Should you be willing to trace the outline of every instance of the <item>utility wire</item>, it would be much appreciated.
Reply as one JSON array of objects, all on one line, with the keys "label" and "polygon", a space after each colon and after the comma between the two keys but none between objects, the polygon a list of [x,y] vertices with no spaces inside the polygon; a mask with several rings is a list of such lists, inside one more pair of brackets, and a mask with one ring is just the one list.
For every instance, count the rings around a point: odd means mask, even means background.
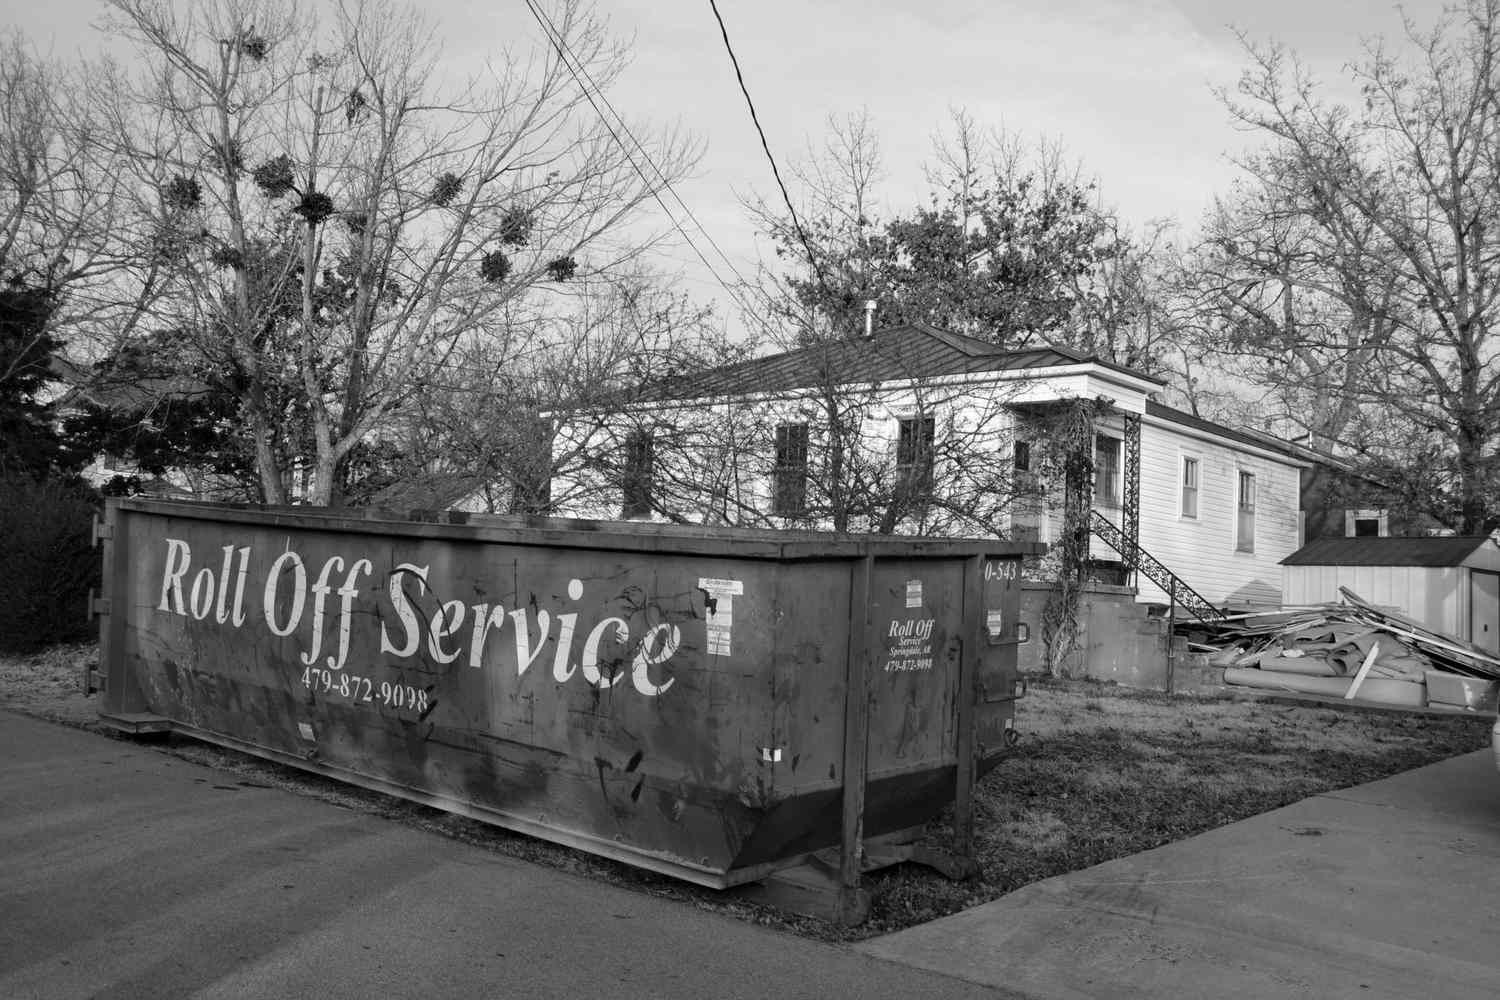
[{"label": "utility wire", "polygon": [[540,21],[544,21],[555,46],[571,55],[574,63],[600,100],[613,116],[620,128],[631,141],[645,162],[659,178],[663,186],[718,255],[728,269],[741,284],[748,287],[750,284],[661,170],[652,159],[648,151],[631,130],[623,117],[614,106],[605,92],[594,79],[577,55],[569,50],[560,31],[547,13],[532,0],[526,1]]},{"label": "utility wire", "polygon": [[720,28],[723,41],[734,69],[739,86],[746,101],[752,121],[760,138],[761,144],[785,203],[790,213],[792,222],[824,293],[832,299],[833,295],[826,281],[820,264],[797,214],[768,143],[767,137],[762,127],[729,36],[726,26],[715,0],[709,0],[711,8]]},{"label": "utility wire", "polygon": [[[683,209],[741,283],[748,287],[748,283],[684,202],[612,105],[578,58],[573,54],[561,32],[533,0],[523,0],[534,18],[558,53],[562,62],[632,167],[647,186],[655,200],[700,261],[746,314],[752,312],[733,286],[727,282],[699,248],[662,198],[659,190],[664,187]],[[660,181],[660,188],[645,173],[615,127],[616,122],[636,146],[642,159],[649,165]],[[608,107],[615,120],[606,115],[594,95]]]}]

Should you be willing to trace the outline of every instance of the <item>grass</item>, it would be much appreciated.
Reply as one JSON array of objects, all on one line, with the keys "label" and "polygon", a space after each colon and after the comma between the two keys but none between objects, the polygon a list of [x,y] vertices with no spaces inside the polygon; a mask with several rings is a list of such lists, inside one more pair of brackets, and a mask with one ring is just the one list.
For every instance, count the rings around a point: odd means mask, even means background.
[{"label": "grass", "polygon": [[1484,718],[1369,711],[1283,704],[1265,700],[1178,699],[1078,682],[1035,682],[1018,708],[1018,726],[1027,736],[983,781],[977,802],[977,850],[981,876],[968,883],[945,883],[909,866],[875,877],[876,905],[868,931],[895,930],[998,897],[1033,882],[1160,846],[1321,793],[1381,778],[1487,746],[1490,722]]},{"label": "grass", "polygon": [[[793,916],[466,819],[184,739],[173,739],[162,748],[178,756],[515,857],[825,940],[849,940],[896,930],[999,897],[1030,883],[1165,844],[1317,794],[1362,783],[1487,746],[1490,722],[1484,718],[1329,708],[1264,700],[1177,699],[1085,682],[1033,681],[1016,714],[1022,740],[982,782],[976,802],[978,878],[953,883],[918,865],[901,865],[869,876],[875,906],[868,924],[851,930]],[[95,704],[81,693],[82,668],[98,651],[82,644],[23,658],[0,657],[0,706],[74,725],[93,727]],[[932,834],[939,841],[948,835],[940,820]]]}]

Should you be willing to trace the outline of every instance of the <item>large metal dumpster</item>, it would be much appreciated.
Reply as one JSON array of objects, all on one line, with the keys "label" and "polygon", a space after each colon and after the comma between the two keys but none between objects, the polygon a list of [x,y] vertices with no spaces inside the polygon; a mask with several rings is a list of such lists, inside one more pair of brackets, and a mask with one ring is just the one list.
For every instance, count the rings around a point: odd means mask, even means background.
[{"label": "large metal dumpster", "polygon": [[754,881],[830,848],[842,849],[845,886],[857,877],[865,846],[920,827],[957,799],[962,853],[973,782],[1006,742],[1014,712],[1019,560],[1039,547],[995,542],[859,538],[591,522],[431,516],[426,520],[323,510],[115,500],[106,511],[100,676],[102,718],[130,731],[168,728],[714,887]]}]

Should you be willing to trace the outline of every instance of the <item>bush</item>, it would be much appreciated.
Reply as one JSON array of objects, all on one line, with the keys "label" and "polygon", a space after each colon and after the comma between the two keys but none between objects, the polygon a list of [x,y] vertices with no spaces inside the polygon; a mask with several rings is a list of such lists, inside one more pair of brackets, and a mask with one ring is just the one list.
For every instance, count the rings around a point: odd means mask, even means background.
[{"label": "bush", "polygon": [[0,652],[25,653],[53,644],[87,638],[94,628],[87,615],[88,589],[100,587],[100,555],[91,546],[91,519],[100,509],[95,493],[77,481],[6,476],[0,479],[0,609]]}]

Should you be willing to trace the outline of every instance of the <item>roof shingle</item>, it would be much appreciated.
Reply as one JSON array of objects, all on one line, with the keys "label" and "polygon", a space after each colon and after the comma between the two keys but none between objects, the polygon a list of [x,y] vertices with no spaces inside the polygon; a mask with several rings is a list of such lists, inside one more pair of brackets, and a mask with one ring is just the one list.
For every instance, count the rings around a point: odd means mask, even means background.
[{"label": "roof shingle", "polygon": [[1429,537],[1395,537],[1329,538],[1314,540],[1283,559],[1281,565],[1450,567],[1462,565],[1481,547],[1493,541],[1489,536],[1433,536]]},{"label": "roof shingle", "polygon": [[994,344],[916,322],[877,331],[871,338],[833,340],[701,372],[669,379],[646,388],[642,401],[668,401],[787,392],[827,385],[855,385],[990,372],[1016,371],[1091,363],[1138,377],[1150,377],[1121,366],[1052,345],[1008,351]]}]

